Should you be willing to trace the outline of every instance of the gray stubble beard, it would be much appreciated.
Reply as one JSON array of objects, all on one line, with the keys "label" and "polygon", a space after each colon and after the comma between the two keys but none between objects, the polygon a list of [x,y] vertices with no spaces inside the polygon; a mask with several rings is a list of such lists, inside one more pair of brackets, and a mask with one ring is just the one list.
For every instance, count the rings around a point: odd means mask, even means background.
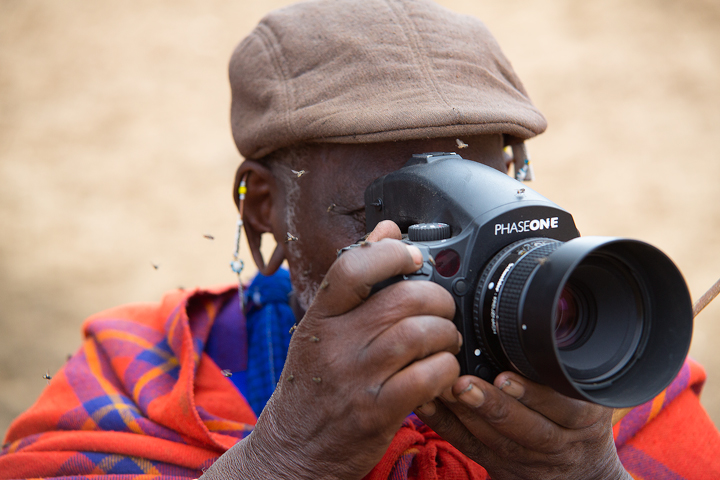
[{"label": "gray stubble beard", "polygon": [[[301,308],[306,311],[314,299],[319,289],[319,284],[313,280],[311,274],[312,265],[307,264],[307,259],[303,258],[299,243],[303,241],[300,237],[297,241],[292,241],[285,244],[286,257],[289,263],[291,258],[294,266],[291,270],[291,280],[295,296]],[[296,219],[300,201],[301,191],[299,183],[290,170],[300,168],[296,165],[302,157],[301,153],[290,153],[288,160],[276,166],[283,171],[276,172],[276,178],[281,181],[285,191],[286,197],[285,222],[289,233],[296,235],[298,231]]]}]

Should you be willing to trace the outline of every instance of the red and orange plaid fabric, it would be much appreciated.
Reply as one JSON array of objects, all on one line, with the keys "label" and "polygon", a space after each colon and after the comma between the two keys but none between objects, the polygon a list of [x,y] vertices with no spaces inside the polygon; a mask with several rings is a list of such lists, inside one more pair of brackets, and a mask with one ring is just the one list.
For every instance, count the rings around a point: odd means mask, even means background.
[{"label": "red and orange plaid fabric", "polygon": [[[246,401],[203,350],[215,317],[223,304],[238,297],[234,288],[170,292],[159,305],[133,305],[113,309],[91,317],[84,326],[85,342],[77,354],[57,373],[36,403],[10,426],[0,456],[0,479],[35,478],[118,480],[133,479],[185,479],[198,477],[216,458],[251,431],[256,419]],[[720,436],[699,403],[698,394],[706,375],[698,365],[689,361],[673,384],[652,402],[634,409],[614,429],[621,459],[636,479],[720,479]],[[399,431],[384,458],[369,475],[370,479],[486,479],[487,473],[411,415]]]},{"label": "red and orange plaid fabric", "polygon": [[107,476],[104,478],[196,478],[222,453],[251,431],[256,419],[246,401],[202,350],[214,319],[221,305],[237,292],[226,288],[206,291],[177,291],[166,296],[160,305],[132,305],[106,311],[87,320],[84,326],[85,341],[82,347],[54,377],[36,403],[13,423],[7,433],[0,461],[0,478]]}]

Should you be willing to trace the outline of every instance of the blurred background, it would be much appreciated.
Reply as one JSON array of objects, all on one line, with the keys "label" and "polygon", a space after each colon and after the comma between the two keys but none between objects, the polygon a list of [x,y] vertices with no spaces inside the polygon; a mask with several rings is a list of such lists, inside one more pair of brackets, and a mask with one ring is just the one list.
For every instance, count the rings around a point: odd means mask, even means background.
[{"label": "blurred background", "polygon": [[[157,301],[168,289],[234,282],[228,266],[232,254],[236,213],[230,195],[235,168],[241,160],[230,137],[226,65],[233,48],[267,12],[291,1],[154,0],[143,2],[111,2],[32,0],[0,0],[0,433],[4,434],[12,419],[32,404],[46,384],[42,374],[53,374],[81,344],[80,326],[86,316],[121,303]],[[661,248],[679,265],[696,300],[720,277],[720,155],[716,147],[720,138],[720,3],[712,0],[659,0],[533,1],[441,0],[448,8],[481,18],[495,34],[535,102],[549,120],[549,131],[528,143],[538,179],[530,186],[572,212],[582,233],[640,238]],[[720,422],[720,299],[697,316],[691,355],[706,366],[709,378],[701,399],[717,426]]]}]

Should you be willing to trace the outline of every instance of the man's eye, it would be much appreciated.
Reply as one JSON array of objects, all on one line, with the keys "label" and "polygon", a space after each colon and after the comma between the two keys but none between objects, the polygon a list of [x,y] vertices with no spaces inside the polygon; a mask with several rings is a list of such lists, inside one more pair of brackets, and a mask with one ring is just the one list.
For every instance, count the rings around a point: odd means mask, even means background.
[{"label": "man's eye", "polygon": [[332,213],[338,215],[351,217],[354,220],[363,224],[365,224],[365,206],[353,208],[352,207],[348,208],[341,204],[332,203],[327,209],[328,213]]}]

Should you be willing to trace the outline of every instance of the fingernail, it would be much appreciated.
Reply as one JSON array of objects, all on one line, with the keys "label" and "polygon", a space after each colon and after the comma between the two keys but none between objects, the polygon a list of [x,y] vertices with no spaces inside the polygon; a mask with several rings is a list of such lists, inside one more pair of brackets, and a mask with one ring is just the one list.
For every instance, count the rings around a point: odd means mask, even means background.
[{"label": "fingernail", "polygon": [[406,243],[406,248],[407,248],[413,260],[416,265],[421,266],[423,262],[422,254],[420,251],[416,246],[412,245],[407,245]]},{"label": "fingernail", "polygon": [[458,398],[460,401],[471,407],[476,408],[480,406],[484,403],[485,397],[483,392],[477,387],[471,383],[464,390],[459,393]]},{"label": "fingernail", "polygon": [[436,406],[434,401],[430,401],[416,408],[415,411],[420,414],[427,417],[434,415],[436,412]]},{"label": "fingernail", "polygon": [[517,399],[521,398],[524,394],[524,387],[521,385],[508,379],[500,386],[500,390],[513,397]]},{"label": "fingernail", "polygon": [[458,334],[458,348],[461,348],[463,344],[463,338],[461,333],[459,331]]}]

